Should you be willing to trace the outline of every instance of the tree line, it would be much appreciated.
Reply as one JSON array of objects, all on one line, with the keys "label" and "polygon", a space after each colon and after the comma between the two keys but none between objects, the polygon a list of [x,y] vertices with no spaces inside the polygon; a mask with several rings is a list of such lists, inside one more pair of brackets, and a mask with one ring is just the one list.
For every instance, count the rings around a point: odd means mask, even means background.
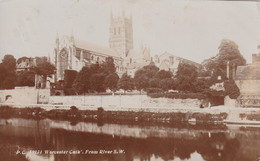
[{"label": "tree line", "polygon": [[41,57],[43,58],[37,57],[35,58],[37,63],[36,66],[31,67],[29,70],[25,70],[17,71],[16,64],[26,59],[31,59],[26,57],[19,58],[16,62],[16,60],[13,55],[9,54],[5,55],[0,64],[0,89],[14,89],[15,86],[34,86],[35,84],[35,74],[41,75],[45,81],[47,76],[55,73],[55,67],[51,64],[48,62],[46,57]]},{"label": "tree line", "polygon": [[[170,71],[161,70],[152,63],[136,71],[133,79],[125,73],[119,78],[116,72],[114,61],[112,57],[108,57],[104,63],[100,64],[96,63],[89,66],[84,67],[78,72],[71,70],[66,70],[65,75],[63,88],[67,94],[79,94],[97,92],[105,92],[107,88],[114,92],[118,89],[122,89],[126,91],[135,89],[141,91],[167,91],[171,89],[184,92],[199,93],[204,93],[210,90],[209,87],[215,83],[225,81],[225,87],[230,95],[236,98],[239,92],[238,89],[232,80],[228,80],[227,73],[227,61],[231,66],[229,74],[236,66],[247,64],[245,60],[240,52],[236,43],[230,40],[225,39],[220,42],[219,51],[216,56],[207,59],[202,62],[202,67],[198,69],[194,65],[181,62],[178,67],[177,73],[174,74]],[[46,61],[40,62],[33,70],[29,71],[15,72],[16,68],[16,59],[11,55],[5,55],[0,66],[0,89],[11,89],[15,86],[34,86],[34,74],[40,74],[45,78],[49,75],[55,73],[55,67]],[[237,91],[237,92],[233,92],[230,90]],[[18,61],[21,61],[21,57]]]}]

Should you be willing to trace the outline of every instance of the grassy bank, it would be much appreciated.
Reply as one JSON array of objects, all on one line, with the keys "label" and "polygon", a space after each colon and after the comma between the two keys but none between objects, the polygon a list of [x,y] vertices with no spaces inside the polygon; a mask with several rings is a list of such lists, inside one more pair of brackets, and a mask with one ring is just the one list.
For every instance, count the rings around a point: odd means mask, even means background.
[{"label": "grassy bank", "polygon": [[94,110],[80,110],[73,105],[69,110],[59,109],[54,109],[48,111],[38,107],[36,108],[14,108],[7,106],[0,106],[0,115],[2,118],[15,117],[33,119],[43,119],[47,118],[55,120],[59,120],[76,121],[76,122],[83,121],[89,121],[101,123],[129,123],[134,122],[149,123],[170,123],[187,122],[196,120],[197,123],[208,123],[221,122],[226,119],[228,114],[224,112],[223,113],[215,114],[195,112],[164,112],[166,113],[138,111],[140,112],[128,111],[106,111],[101,107]]}]

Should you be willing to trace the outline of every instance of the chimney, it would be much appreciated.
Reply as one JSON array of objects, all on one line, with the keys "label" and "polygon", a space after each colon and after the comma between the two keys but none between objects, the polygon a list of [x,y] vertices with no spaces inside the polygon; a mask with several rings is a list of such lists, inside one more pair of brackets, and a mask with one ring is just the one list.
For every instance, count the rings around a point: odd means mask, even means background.
[{"label": "chimney", "polygon": [[226,74],[228,80],[229,78],[229,61],[227,61],[227,68],[225,69],[227,69],[226,73],[227,75]]},{"label": "chimney", "polygon": [[253,65],[256,61],[257,63],[257,54],[252,54],[252,63]]},{"label": "chimney", "polygon": [[234,63],[232,66],[232,79],[235,80],[236,72],[236,65]]}]

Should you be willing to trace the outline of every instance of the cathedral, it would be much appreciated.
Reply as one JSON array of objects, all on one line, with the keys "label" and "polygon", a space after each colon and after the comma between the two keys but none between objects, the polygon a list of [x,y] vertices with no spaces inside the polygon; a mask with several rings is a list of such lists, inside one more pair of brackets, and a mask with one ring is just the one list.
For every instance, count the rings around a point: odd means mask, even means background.
[{"label": "cathedral", "polygon": [[150,51],[147,47],[136,50],[133,49],[133,37],[132,16],[127,17],[123,12],[121,16],[113,16],[112,11],[110,16],[109,39],[109,47],[107,47],[87,42],[81,40],[75,39],[73,35],[60,37],[57,35],[56,39],[56,43],[54,51],[55,56],[56,76],[56,81],[64,80],[64,70],[73,70],[80,71],[84,66],[88,66],[95,63],[103,63],[107,57],[113,57],[117,73],[120,78],[123,73],[127,72],[133,76],[134,71],[150,63],[151,60]]},{"label": "cathedral", "polygon": [[174,75],[176,73],[179,62],[186,62],[192,64],[196,66],[200,66],[200,64],[178,57],[166,52],[159,55],[161,56],[156,55],[153,60],[150,54],[150,47],[147,45],[143,45],[141,44],[139,48],[134,49],[133,40],[133,33],[132,16],[126,16],[123,11],[122,15],[114,16],[111,11],[110,17],[109,36],[109,47],[107,47],[91,43],[76,39],[73,35],[60,37],[57,35],[56,39],[56,43],[54,51],[55,55],[56,76],[55,80],[57,81],[64,80],[64,70],[74,70],[79,71],[85,66],[89,66],[92,64],[105,62],[107,57],[113,57],[115,66],[117,74],[121,77],[123,73],[126,73],[132,77],[134,77],[135,72],[139,69],[149,64],[153,61],[156,66],[161,70],[171,71]]}]

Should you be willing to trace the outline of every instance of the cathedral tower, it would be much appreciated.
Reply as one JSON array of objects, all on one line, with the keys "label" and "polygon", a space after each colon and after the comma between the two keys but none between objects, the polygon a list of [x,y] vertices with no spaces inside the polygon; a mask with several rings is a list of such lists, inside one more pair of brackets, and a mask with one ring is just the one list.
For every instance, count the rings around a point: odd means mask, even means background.
[{"label": "cathedral tower", "polygon": [[111,11],[110,19],[110,23],[109,34],[110,32],[109,41],[109,46],[114,49],[119,53],[122,58],[125,58],[128,51],[132,49],[133,49],[133,34],[132,21],[132,17],[131,15],[128,19],[125,15],[123,11],[122,16],[114,17]]}]

